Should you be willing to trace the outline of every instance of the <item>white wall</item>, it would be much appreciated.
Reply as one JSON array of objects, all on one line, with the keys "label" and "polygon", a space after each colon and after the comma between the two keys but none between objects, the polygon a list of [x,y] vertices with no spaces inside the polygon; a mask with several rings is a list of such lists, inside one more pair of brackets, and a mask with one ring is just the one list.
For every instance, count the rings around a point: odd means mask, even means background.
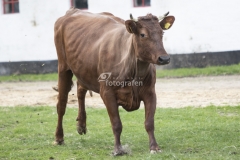
[{"label": "white wall", "polygon": [[[142,16],[151,13],[155,15],[161,15],[169,11],[171,15],[175,15],[176,19],[174,26],[170,30],[165,32],[164,39],[164,44],[167,51],[173,54],[223,51],[236,50],[240,50],[240,9],[238,9],[240,2],[239,0],[210,0],[177,0],[151,0],[151,7],[144,7],[134,8],[131,0],[88,0],[90,12],[110,12],[124,19],[129,19],[129,13],[132,13],[134,17]],[[66,10],[70,7],[70,0],[20,0],[20,13],[14,14],[2,14],[2,5],[0,5],[0,62],[17,61],[44,60],[51,60],[57,58],[53,39],[53,25],[57,18],[65,14]]]},{"label": "white wall", "polygon": [[171,11],[172,14],[176,16],[176,21],[173,27],[166,34],[165,40],[165,44],[169,52],[174,53],[188,53],[226,51],[233,50],[240,50],[240,11],[238,7],[240,4],[240,0],[177,0],[161,0],[157,1],[156,6],[162,6],[161,10],[163,9]]},{"label": "white wall", "polygon": [[57,58],[56,53],[54,46],[53,35],[53,27],[55,22],[58,17],[64,15],[66,11],[70,6],[70,1],[66,1],[61,0],[61,4],[58,0],[20,0],[20,13],[10,14],[2,14],[2,6],[1,4],[0,23],[0,62],[17,61],[43,60],[49,60]]}]

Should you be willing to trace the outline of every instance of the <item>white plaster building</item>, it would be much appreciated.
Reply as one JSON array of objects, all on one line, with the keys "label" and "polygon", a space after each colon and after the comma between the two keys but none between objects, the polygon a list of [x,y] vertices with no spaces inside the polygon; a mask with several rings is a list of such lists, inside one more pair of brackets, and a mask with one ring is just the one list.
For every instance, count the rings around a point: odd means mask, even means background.
[{"label": "white plaster building", "polygon": [[[80,0],[81,1],[87,1],[87,11],[94,12],[110,12],[117,16],[126,20],[129,19],[129,13],[132,13],[134,17],[142,16],[151,13],[155,15],[161,15],[170,10],[170,15],[174,15],[176,19],[174,26],[164,34],[164,42],[165,48],[170,54],[191,53],[212,52],[225,51],[240,50],[240,0],[175,0]],[[79,0],[73,0],[0,0],[0,62],[19,61],[29,61],[52,60],[57,59],[53,37],[53,27],[57,18],[64,15],[69,8]],[[138,1],[139,5],[144,1],[146,6],[135,6]],[[83,2],[83,8],[86,8],[86,3]]]}]

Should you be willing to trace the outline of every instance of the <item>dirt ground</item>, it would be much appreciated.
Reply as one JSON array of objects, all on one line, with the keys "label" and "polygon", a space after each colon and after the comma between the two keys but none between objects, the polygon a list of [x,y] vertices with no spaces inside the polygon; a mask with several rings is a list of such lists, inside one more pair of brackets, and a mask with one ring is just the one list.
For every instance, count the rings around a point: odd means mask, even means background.
[{"label": "dirt ground", "polygon": [[[224,105],[240,105],[240,75],[236,76],[226,76],[206,77],[184,78],[158,79],[156,84],[157,104],[158,107],[166,108],[167,107],[177,108],[189,106],[200,107],[204,107],[212,104],[213,105],[223,106]],[[57,102],[57,97],[58,93],[52,89],[52,86],[56,86],[57,82],[19,82],[15,83],[7,82],[2,82],[0,85],[0,106],[55,106]],[[86,100],[86,106],[91,107],[105,107],[99,95],[99,94],[93,92],[93,97],[90,97],[89,93],[87,93]],[[76,84],[72,90],[69,94],[68,107],[77,107]]]}]

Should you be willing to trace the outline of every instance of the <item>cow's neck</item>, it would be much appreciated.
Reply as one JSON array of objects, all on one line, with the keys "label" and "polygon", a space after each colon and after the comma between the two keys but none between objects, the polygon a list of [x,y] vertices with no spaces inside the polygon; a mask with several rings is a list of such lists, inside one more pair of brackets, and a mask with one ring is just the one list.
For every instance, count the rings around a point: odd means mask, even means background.
[{"label": "cow's neck", "polygon": [[[148,62],[144,62],[139,60],[136,55],[137,55],[136,51],[134,48],[133,41],[133,37],[131,34],[130,38],[132,39],[128,39],[128,43],[130,43],[129,49],[126,55],[124,55],[123,61],[121,61],[123,65],[119,75],[124,79],[121,80],[128,81],[135,81],[133,85],[133,82],[131,86],[126,88],[131,89],[132,93],[132,99],[128,109],[130,110],[134,110],[140,107],[140,100],[138,95],[142,92],[144,92],[144,87],[143,89],[139,89],[143,87],[137,87],[142,85],[148,81],[148,77],[150,72],[150,65]],[[135,84],[136,80],[137,82],[138,85]]]},{"label": "cow's neck", "polygon": [[136,73],[136,77],[141,77],[145,78],[147,75],[149,71],[149,67],[151,65],[147,62],[144,62],[140,60],[137,59]]},{"label": "cow's neck", "polygon": [[133,40],[133,36],[131,35],[128,40],[127,42],[129,43],[130,41],[130,46],[128,51],[126,55],[125,54],[123,59],[122,60],[122,64],[123,62],[122,68],[119,75],[120,75],[121,78],[125,79],[131,77],[131,78],[136,80],[140,78],[144,78],[148,75],[149,69],[150,64],[148,62],[144,62],[138,59],[137,59],[136,55],[137,55],[135,48],[134,50]]},{"label": "cow's neck", "polygon": [[142,61],[138,59],[137,58],[138,53],[136,53],[137,51],[135,48],[133,41],[134,42],[133,40],[132,42],[132,49],[130,54],[133,55],[134,55],[135,59],[135,64],[134,68],[135,72],[134,70],[135,76],[134,74],[135,79],[137,79],[141,78],[142,79],[146,79],[144,78],[148,75],[150,63]]}]

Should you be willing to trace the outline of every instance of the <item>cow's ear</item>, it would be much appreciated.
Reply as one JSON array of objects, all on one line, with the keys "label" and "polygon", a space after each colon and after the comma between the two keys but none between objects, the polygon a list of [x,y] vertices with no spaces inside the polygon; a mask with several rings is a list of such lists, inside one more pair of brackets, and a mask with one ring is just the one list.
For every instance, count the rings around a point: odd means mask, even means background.
[{"label": "cow's ear", "polygon": [[166,17],[162,20],[160,21],[160,25],[163,30],[167,30],[170,29],[173,24],[175,20],[175,17],[173,16],[168,16]]},{"label": "cow's ear", "polygon": [[135,23],[138,23],[132,20],[127,20],[126,22],[125,20],[125,25],[128,32],[130,33],[137,34],[137,24]]}]

